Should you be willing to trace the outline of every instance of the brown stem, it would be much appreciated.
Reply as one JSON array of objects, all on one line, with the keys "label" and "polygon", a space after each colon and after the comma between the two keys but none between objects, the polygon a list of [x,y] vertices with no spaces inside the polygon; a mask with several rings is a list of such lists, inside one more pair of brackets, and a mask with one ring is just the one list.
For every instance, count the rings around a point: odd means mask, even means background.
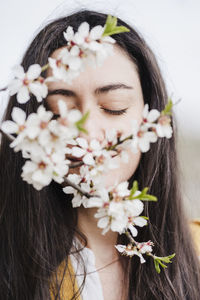
[{"label": "brown stem", "polygon": [[[137,248],[137,244],[138,244],[127,230],[125,233],[128,238],[129,238],[130,242],[136,246]],[[150,252],[146,252],[145,254],[153,258],[154,260],[155,256],[156,255],[154,255]]]},{"label": "brown stem", "polygon": [[120,141],[119,141],[115,144],[111,146],[106,148],[107,151],[114,150],[115,150],[116,147],[121,144],[127,140],[134,138],[133,137],[133,135],[129,135],[129,136]]},{"label": "brown stem", "polygon": [[125,233],[128,238],[129,238],[130,242],[136,245],[137,247],[137,243],[128,231],[125,232]]},{"label": "brown stem", "polygon": [[48,64],[44,65],[41,69],[41,72],[43,72],[48,69],[49,65],[50,64]]},{"label": "brown stem", "polygon": [[87,198],[96,197],[100,197],[96,195],[92,195],[87,192],[86,192],[80,188],[80,186],[70,181],[69,179],[65,178],[64,179],[64,183],[66,183],[62,186],[66,187],[64,186],[71,186],[78,191],[83,195],[87,197]]},{"label": "brown stem", "polygon": [[69,168],[73,168],[71,169],[76,168],[83,165],[85,163],[81,162],[83,161],[79,162],[80,161],[72,163],[69,165]]}]

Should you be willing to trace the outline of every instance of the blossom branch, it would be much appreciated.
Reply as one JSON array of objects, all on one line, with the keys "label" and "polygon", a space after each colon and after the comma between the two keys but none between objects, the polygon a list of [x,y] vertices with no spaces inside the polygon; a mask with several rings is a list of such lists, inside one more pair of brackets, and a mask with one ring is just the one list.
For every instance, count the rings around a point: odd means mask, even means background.
[{"label": "blossom branch", "polygon": [[[94,217],[99,218],[97,226],[103,229],[102,234],[110,230],[120,233],[125,233],[130,242],[127,246],[123,245],[115,245],[119,252],[130,257],[137,255],[142,263],[146,262],[141,254],[146,254],[154,259],[156,271],[160,274],[160,266],[166,269],[165,263],[170,263],[175,254],[164,257],[159,257],[151,253],[153,242],[138,242],[133,238],[139,234],[135,226],[143,227],[147,225],[148,218],[140,215],[145,207],[142,201],[158,201],[155,196],[147,194],[148,188],[139,191],[136,180],[130,189],[127,180],[107,189],[101,180],[102,174],[117,167],[112,158],[119,154],[123,162],[128,162],[128,156],[127,152],[128,146],[135,154],[135,151],[147,152],[150,148],[150,143],[155,143],[159,137],[170,138],[172,134],[171,119],[173,103],[170,99],[164,109],[160,112],[155,109],[150,110],[147,103],[144,107],[141,124],[131,122],[131,131],[127,137],[118,132],[106,132],[105,143],[101,143],[94,139],[89,142],[85,139],[80,137],[80,132],[87,133],[84,125],[89,115],[88,111],[83,117],[81,112],[75,109],[69,110],[63,101],[59,99],[58,104],[60,118],[54,120],[52,111],[46,111],[45,107],[40,105],[36,113],[31,114],[27,117],[25,112],[18,107],[14,107],[11,115],[13,120],[3,122],[0,132],[13,142],[10,146],[16,151],[22,151],[24,158],[29,158],[23,167],[21,177],[39,191],[53,180],[64,185],[63,191],[67,194],[74,194],[72,201],[72,207],[78,207],[82,205],[87,208],[94,207],[98,208]],[[75,33],[70,25],[63,34],[67,44],[60,53],[57,59],[48,58],[48,63],[42,67],[38,64],[30,65],[26,73],[21,65],[14,68],[15,78],[8,86],[9,95],[17,94],[17,101],[22,104],[27,102],[30,98],[30,94],[34,95],[39,103],[48,96],[48,82],[60,80],[69,83],[80,74],[88,60],[93,57],[93,63],[95,67],[101,65],[105,58],[112,53],[114,41],[111,35],[129,31],[125,26],[117,26],[117,21],[115,17],[108,16],[105,26],[97,26],[91,29],[87,22],[83,22]],[[50,67],[52,70],[52,76],[44,78],[40,75]],[[69,169],[80,167],[79,174],[69,174]],[[4,87],[0,91],[7,90]]]},{"label": "blossom branch", "polygon": [[[90,193],[83,191],[85,190],[82,190],[80,186],[74,183],[70,180],[65,177],[64,179],[64,183],[67,184],[64,186],[70,186],[72,187],[79,192],[84,196],[88,198],[94,197],[94,195],[88,194]],[[95,197],[100,197],[96,195]]]},{"label": "blossom branch", "polygon": [[[171,259],[174,258],[175,254],[174,252],[172,255],[171,255],[163,257],[155,256],[157,255],[150,253],[152,252],[151,245],[152,247],[153,243],[150,241],[146,243],[140,243],[136,242],[129,232],[127,231],[126,230],[126,234],[132,244],[136,247],[138,251],[143,253],[152,258],[153,258],[156,271],[159,273],[161,272],[160,267],[160,266],[163,268],[167,268],[167,263],[172,263]],[[146,250],[150,250],[150,251],[145,251],[145,249],[142,250],[144,251],[141,251],[144,246],[144,245],[148,245],[147,246]],[[141,253],[140,253],[136,255],[139,255],[140,257]],[[138,246],[139,244],[139,248]],[[142,244],[142,248],[141,246]]]},{"label": "blossom branch", "polygon": [[115,150],[115,148],[121,144],[122,144],[126,141],[133,138],[133,135],[132,134],[130,135],[129,136],[124,138],[125,139],[120,140],[119,137],[117,143],[114,144],[114,145],[106,147],[105,149],[108,151]]}]

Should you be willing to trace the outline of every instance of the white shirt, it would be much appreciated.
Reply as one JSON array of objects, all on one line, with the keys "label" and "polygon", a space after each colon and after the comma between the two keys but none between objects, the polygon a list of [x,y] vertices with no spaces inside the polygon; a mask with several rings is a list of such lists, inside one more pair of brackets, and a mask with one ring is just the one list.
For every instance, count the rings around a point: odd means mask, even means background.
[{"label": "white shirt", "polygon": [[[80,287],[83,282],[84,276],[84,269],[85,267],[86,277],[83,289],[81,293],[82,300],[104,300],[103,295],[102,284],[101,286],[100,278],[95,266],[95,256],[92,250],[88,248],[84,247],[79,253],[70,254],[70,258],[72,265],[73,269],[75,273],[78,286]],[[75,240],[80,246],[80,241]],[[82,259],[81,261],[80,259],[80,255]]]}]

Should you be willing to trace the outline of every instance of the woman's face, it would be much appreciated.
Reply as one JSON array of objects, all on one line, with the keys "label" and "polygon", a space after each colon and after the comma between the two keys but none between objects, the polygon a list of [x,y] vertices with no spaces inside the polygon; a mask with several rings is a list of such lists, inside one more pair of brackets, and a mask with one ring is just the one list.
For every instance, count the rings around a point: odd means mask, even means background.
[{"label": "woman's face", "polygon": [[[49,83],[49,90],[52,94],[47,97],[48,104],[51,110],[58,115],[58,108],[57,104],[60,99],[66,102],[68,108],[78,108],[83,114],[90,110],[89,117],[84,125],[89,134],[79,134],[89,141],[92,139],[96,139],[100,141],[104,140],[105,131],[114,128],[127,135],[131,132],[131,121],[135,119],[140,123],[142,119],[142,112],[144,104],[141,86],[136,66],[124,52],[118,46],[114,46],[114,53],[106,59],[101,67],[96,68],[89,66],[76,78],[69,84],[61,81]],[[123,162],[120,157],[113,158],[118,164],[119,168],[110,171],[104,175],[105,183],[106,187],[128,180],[134,173],[140,161],[141,153],[133,153],[129,150],[129,163]],[[50,56],[56,59],[61,49],[58,49]],[[48,76],[52,75],[50,69],[48,69]],[[74,168],[72,172],[78,172]]]}]

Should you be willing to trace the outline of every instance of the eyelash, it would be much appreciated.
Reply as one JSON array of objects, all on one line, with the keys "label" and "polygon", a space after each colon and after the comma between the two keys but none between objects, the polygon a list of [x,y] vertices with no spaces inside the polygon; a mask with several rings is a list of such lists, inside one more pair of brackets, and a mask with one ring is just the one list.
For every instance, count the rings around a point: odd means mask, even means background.
[{"label": "eyelash", "polygon": [[[112,110],[101,107],[101,109],[105,111],[107,113],[113,115],[121,115],[126,113],[127,109],[126,107],[126,109],[118,110]],[[61,116],[58,114],[54,114],[53,117],[53,119],[56,119]]]},{"label": "eyelash", "polygon": [[127,109],[126,107],[126,109],[118,110],[112,110],[101,107],[101,109],[102,109],[107,113],[113,115],[121,115],[126,113]]}]

